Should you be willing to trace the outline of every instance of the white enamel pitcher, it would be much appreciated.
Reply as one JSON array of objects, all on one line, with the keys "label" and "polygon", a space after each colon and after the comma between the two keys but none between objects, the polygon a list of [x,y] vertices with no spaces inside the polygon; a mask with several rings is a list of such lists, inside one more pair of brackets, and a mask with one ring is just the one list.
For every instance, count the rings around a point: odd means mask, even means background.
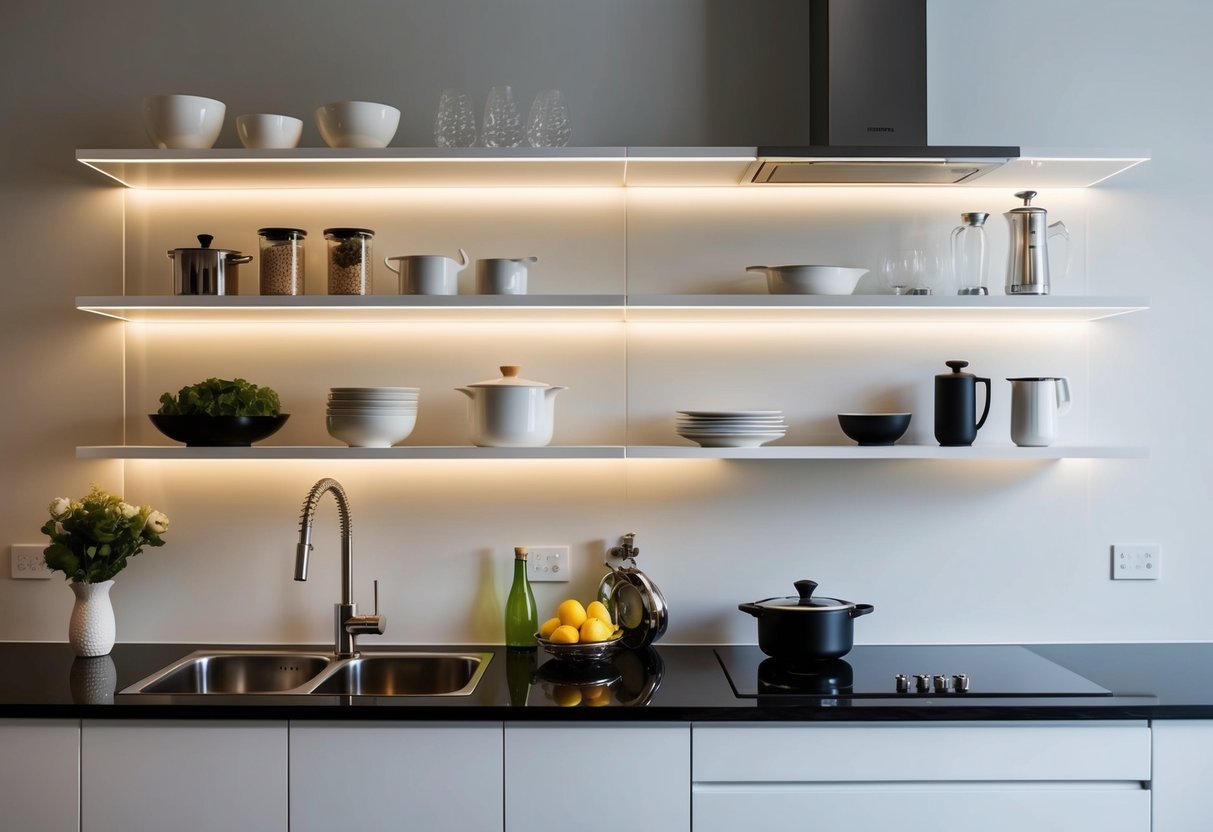
[{"label": "white enamel pitcher", "polygon": [[1069,411],[1072,403],[1068,380],[1064,377],[1026,377],[1006,379],[1012,384],[1012,405],[1010,434],[1015,445],[1022,447],[1047,447],[1057,440],[1059,432],[1059,416]]}]

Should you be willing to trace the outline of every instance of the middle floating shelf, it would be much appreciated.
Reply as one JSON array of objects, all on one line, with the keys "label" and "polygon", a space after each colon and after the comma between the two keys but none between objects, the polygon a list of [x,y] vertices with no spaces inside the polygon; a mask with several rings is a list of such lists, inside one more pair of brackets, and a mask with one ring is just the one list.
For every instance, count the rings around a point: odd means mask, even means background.
[{"label": "middle floating shelf", "polygon": [[876,447],[849,445],[799,446],[791,445],[771,445],[755,448],[704,448],[688,446],[551,446],[535,448],[485,448],[469,446],[402,446],[387,448],[353,448],[341,446],[307,446],[195,447],[151,445],[135,446],[81,446],[75,451],[78,459],[214,460],[414,460],[645,459],[824,460],[957,460],[980,461],[1003,460],[1122,459],[1146,458],[1145,448],[1110,446],[1058,446],[1031,448],[990,444],[962,448],[931,445],[900,445]]},{"label": "middle floating shelf", "polygon": [[875,323],[931,323],[964,322],[1069,323],[1093,321],[1149,309],[1148,297],[1018,296],[765,295],[761,294],[697,295],[575,295],[460,295],[456,296],[376,295],[350,296],[314,295],[292,296],[119,296],[77,297],[76,305],[79,310],[127,321],[157,323],[332,323],[491,321],[517,322],[560,321],[717,322],[721,321]]}]

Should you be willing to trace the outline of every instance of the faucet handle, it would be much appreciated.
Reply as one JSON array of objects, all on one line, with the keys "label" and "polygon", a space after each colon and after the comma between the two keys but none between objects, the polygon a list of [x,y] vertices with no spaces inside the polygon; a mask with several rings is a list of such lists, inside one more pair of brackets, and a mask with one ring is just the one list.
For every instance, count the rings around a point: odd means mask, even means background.
[{"label": "faucet handle", "polygon": [[377,616],[379,613],[379,596],[378,581],[376,578],[373,582],[373,614]]}]

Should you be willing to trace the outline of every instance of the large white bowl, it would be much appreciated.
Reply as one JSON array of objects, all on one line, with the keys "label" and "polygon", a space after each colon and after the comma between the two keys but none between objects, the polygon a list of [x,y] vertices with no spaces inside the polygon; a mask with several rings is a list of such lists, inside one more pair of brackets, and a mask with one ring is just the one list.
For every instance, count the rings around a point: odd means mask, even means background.
[{"label": "large white bowl", "polygon": [[161,149],[207,149],[212,147],[218,138],[224,122],[225,106],[223,102],[199,96],[173,94],[150,96],[143,99],[143,120],[148,135],[154,146]]},{"label": "large white bowl", "polygon": [[326,421],[329,434],[352,447],[386,448],[404,440],[412,433],[416,422],[416,410],[375,414],[326,414]]},{"label": "large white bowl", "polygon": [[346,101],[326,104],[315,111],[316,124],[326,145],[335,148],[382,148],[388,146],[395,134],[399,123],[400,111],[388,105],[361,101]]},{"label": "large white bowl", "polygon": [[267,114],[247,114],[236,117],[236,128],[238,137],[245,148],[254,149],[262,148],[273,149],[292,148],[297,147],[301,138],[303,123],[300,119],[285,115]]},{"label": "large white bowl", "polygon": [[863,268],[817,265],[787,265],[774,267],[768,266],[748,266],[746,272],[762,272],[766,274],[769,294],[799,294],[848,295],[852,294],[859,280],[868,270]]}]

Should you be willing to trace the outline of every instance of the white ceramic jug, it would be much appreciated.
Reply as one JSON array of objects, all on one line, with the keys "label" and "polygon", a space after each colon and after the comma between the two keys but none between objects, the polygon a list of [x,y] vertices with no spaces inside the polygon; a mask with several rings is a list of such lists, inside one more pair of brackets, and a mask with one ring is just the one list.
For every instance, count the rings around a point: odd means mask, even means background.
[{"label": "white ceramic jug", "polygon": [[512,294],[519,295],[527,293],[527,283],[528,267],[537,261],[537,257],[531,256],[522,258],[490,258],[477,260],[476,279],[477,292],[481,294]]},{"label": "white ceramic jug", "polygon": [[1012,384],[1012,405],[1010,435],[1015,445],[1022,447],[1046,447],[1056,441],[1059,432],[1058,417],[1069,410],[1072,402],[1067,377],[1027,377],[1006,379]]},{"label": "white ceramic jug", "polygon": [[[384,261],[387,268],[399,276],[399,294],[436,295],[458,295],[458,274],[467,267],[469,262],[467,252],[459,248],[460,260],[440,255],[416,255],[387,257]],[[399,266],[393,266],[394,260]]]}]

